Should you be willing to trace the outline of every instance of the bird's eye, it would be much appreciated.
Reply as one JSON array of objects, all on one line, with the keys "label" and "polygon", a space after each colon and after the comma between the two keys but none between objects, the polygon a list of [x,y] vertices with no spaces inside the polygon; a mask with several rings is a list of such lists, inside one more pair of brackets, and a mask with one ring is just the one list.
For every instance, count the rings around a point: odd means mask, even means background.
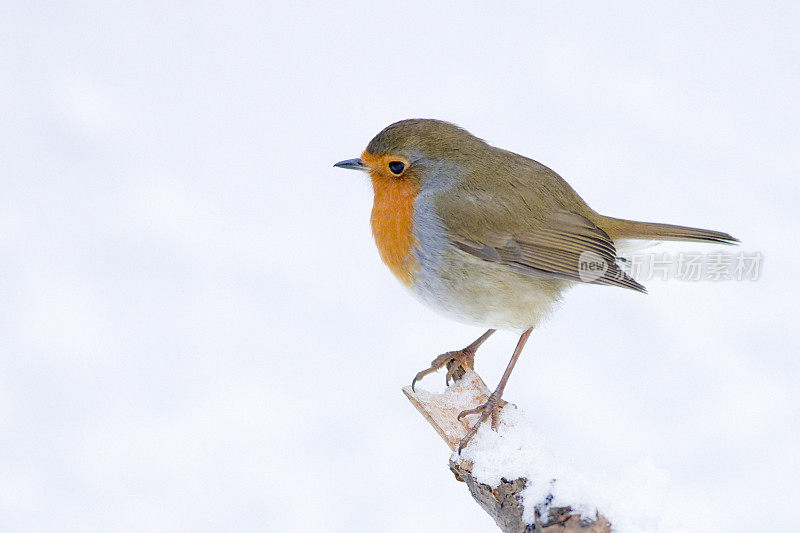
[{"label": "bird's eye", "polygon": [[400,175],[403,171],[405,166],[403,162],[399,161],[393,161],[389,162],[388,166],[392,173],[396,175]]}]

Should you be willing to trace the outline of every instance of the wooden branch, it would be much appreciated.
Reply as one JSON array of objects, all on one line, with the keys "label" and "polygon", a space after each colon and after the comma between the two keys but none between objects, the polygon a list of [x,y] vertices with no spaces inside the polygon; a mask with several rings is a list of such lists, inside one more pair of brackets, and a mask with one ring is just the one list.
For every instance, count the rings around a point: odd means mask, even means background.
[{"label": "wooden branch", "polygon": [[[524,477],[507,482],[504,478],[496,488],[477,481],[472,475],[473,463],[454,454],[450,461],[450,468],[457,480],[465,482],[477,503],[492,517],[503,532],[517,533],[535,531],[543,531],[553,533],[611,533],[610,523],[602,516],[586,518],[572,512],[570,507],[551,508],[545,501],[536,505],[535,524],[526,524],[522,517],[523,508],[520,494],[528,482]],[[452,452],[456,450],[462,438],[466,435],[475,419],[471,417],[469,421],[457,419],[457,415],[462,411],[486,402],[490,392],[480,377],[473,370],[468,370],[450,387],[442,395],[423,391],[413,392],[409,386],[402,388],[405,395],[448,445]],[[548,515],[543,522],[539,514],[538,507],[548,508]]]}]

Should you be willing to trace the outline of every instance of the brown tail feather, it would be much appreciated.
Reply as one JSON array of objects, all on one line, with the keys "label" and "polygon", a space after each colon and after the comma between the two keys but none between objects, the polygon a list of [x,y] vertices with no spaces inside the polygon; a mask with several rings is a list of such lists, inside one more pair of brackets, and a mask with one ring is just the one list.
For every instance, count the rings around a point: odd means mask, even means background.
[{"label": "brown tail feather", "polygon": [[686,241],[731,244],[738,244],[739,240],[726,233],[717,231],[681,226],[666,224],[633,221],[608,217],[604,217],[602,229],[613,239],[639,239],[668,241]]}]

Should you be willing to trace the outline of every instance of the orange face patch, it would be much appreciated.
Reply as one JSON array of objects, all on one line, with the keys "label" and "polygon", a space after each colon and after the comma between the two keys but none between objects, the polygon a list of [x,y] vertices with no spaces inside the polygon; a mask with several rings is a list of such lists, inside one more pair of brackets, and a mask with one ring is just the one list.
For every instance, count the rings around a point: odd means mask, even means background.
[{"label": "orange face patch", "polygon": [[414,204],[414,200],[419,192],[419,186],[416,180],[403,176],[399,177],[393,176],[388,166],[389,162],[400,160],[407,164],[404,159],[392,156],[377,156],[364,152],[360,158],[370,169],[369,174],[373,185],[374,201],[371,217],[371,225],[374,238],[382,260],[397,278],[407,285],[412,285],[415,273],[419,268],[410,251],[416,241],[412,234]]}]

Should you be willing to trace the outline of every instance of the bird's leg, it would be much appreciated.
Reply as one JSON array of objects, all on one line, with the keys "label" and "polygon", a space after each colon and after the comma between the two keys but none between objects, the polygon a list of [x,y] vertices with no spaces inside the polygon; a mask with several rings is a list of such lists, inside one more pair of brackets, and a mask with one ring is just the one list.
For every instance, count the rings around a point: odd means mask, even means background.
[{"label": "bird's leg", "polygon": [[497,330],[490,329],[468,346],[460,350],[447,352],[436,357],[432,362],[430,368],[418,372],[412,382],[412,390],[414,390],[415,383],[427,375],[436,371],[446,365],[448,365],[448,371],[446,375],[446,383],[448,386],[450,380],[461,366],[472,367],[474,363],[474,356],[479,346]]},{"label": "bird's leg", "polygon": [[503,392],[512,371],[531,333],[533,328],[528,328],[521,336],[504,373],[495,391],[491,393],[486,403],[475,408],[463,411],[458,416],[459,419],[467,415],[481,413],[480,418],[461,441],[458,448],[459,455],[461,451],[474,436],[481,424],[491,417],[491,424],[493,429],[497,429],[499,422],[499,410],[505,403],[501,398]]}]

